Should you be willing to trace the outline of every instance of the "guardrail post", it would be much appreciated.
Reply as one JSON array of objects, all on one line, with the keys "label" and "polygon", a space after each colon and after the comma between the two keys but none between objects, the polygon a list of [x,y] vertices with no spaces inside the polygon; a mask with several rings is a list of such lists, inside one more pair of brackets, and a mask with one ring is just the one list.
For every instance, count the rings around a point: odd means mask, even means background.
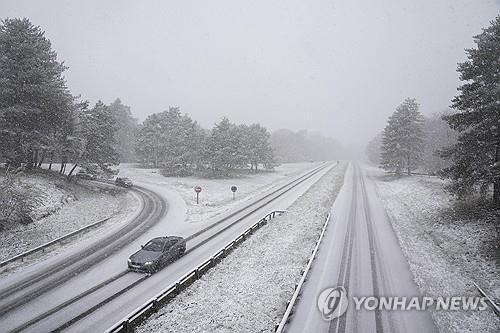
[{"label": "guardrail post", "polygon": [[128,319],[126,319],[123,323],[123,328],[125,333],[129,333],[131,332],[130,329],[130,324]]},{"label": "guardrail post", "polygon": [[158,303],[157,299],[154,299],[152,303],[152,308],[154,312],[157,312],[158,308]]}]

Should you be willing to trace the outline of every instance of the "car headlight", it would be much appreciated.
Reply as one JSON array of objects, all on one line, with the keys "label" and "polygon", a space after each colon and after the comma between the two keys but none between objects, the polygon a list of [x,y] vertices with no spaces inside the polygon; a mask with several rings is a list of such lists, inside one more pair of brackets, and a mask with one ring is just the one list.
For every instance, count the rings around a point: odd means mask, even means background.
[{"label": "car headlight", "polygon": [[151,265],[154,263],[149,261],[144,263],[146,264],[144,265]]},{"label": "car headlight", "polygon": [[128,263],[131,263],[132,262],[130,258],[128,259]]}]

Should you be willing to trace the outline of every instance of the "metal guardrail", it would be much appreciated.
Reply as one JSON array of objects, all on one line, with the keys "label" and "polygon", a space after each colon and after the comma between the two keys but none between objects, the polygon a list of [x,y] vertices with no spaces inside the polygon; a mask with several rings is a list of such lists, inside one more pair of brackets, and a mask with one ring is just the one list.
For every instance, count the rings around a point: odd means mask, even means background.
[{"label": "metal guardrail", "polygon": [[0,268],[12,262],[19,260],[23,261],[24,258],[35,253],[42,251],[42,252],[47,248],[55,244],[63,241],[69,238],[87,230],[96,227],[112,218],[114,216],[110,216],[105,218],[86,226],[64,235],[51,241],[15,256],[1,262],[0,263]]},{"label": "metal guardrail", "polygon": [[487,302],[495,313],[496,315],[500,317],[500,307],[485,293],[483,289],[482,289],[474,282],[472,282],[482,296],[486,298],[488,302]]},{"label": "metal guardrail", "polygon": [[295,288],[295,291],[287,305],[285,312],[279,324],[275,325],[275,332],[279,333],[283,333],[285,327],[289,320],[292,313],[293,308],[298,298],[304,283],[310,269],[315,258],[322,240],[330,219],[330,212],[327,216],[320,235],[318,239],[311,255],[309,259],[305,269],[299,282]]},{"label": "metal guardrail", "polygon": [[[330,214],[328,214],[324,225],[321,233],[318,239],[315,247],[299,282],[296,287],[291,299],[287,304],[287,307],[285,312],[280,323],[275,326],[275,333],[282,333],[285,331],[285,327],[294,311],[292,311],[297,299],[299,296],[303,285],[314,260],[318,251],[321,242],[325,232],[330,219]],[[500,316],[500,308],[479,286],[474,282],[472,282],[482,296],[486,298],[488,302],[487,302],[497,316]]]},{"label": "metal guardrail", "polygon": [[[39,246],[24,252],[20,254],[0,262],[0,268],[12,262],[19,260],[23,261],[24,258],[28,256],[41,251],[44,252],[45,249],[53,245],[63,241],[69,238],[94,227],[96,227],[112,218],[114,215],[107,217],[91,224],[83,227],[60,237]],[[114,181],[110,180],[102,179],[97,179],[96,182],[105,183],[107,184],[116,185]]]},{"label": "metal guardrail", "polygon": [[152,314],[158,311],[159,308],[177,296],[181,292],[207,272],[211,268],[215,266],[225,257],[257,230],[261,227],[267,224],[268,221],[284,213],[286,211],[273,211],[265,216],[234,239],[208,259],[193,270],[189,272],[148,301],[136,309],[126,317],[106,331],[106,333],[129,333],[139,324]]}]

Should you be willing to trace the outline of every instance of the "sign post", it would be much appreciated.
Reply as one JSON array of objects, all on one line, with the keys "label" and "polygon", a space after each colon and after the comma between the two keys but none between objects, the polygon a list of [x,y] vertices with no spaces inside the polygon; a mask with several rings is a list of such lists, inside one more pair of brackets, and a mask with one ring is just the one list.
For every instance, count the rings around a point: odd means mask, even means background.
[{"label": "sign post", "polygon": [[196,193],[196,204],[199,204],[199,194],[202,190],[201,186],[196,186],[194,189],[194,190]]},{"label": "sign post", "polygon": [[233,185],[232,187],[231,185],[231,190],[233,194],[233,200],[235,200],[235,192],[237,191],[237,187]]}]

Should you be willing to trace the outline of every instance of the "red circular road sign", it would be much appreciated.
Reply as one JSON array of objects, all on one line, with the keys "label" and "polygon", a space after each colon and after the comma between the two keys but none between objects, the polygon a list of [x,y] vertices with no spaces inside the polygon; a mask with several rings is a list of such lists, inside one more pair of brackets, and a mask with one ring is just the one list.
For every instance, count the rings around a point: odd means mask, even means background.
[{"label": "red circular road sign", "polygon": [[233,193],[237,191],[237,187],[235,186],[231,186],[231,190]]},{"label": "red circular road sign", "polygon": [[200,193],[202,190],[201,186],[196,186],[194,189],[194,190],[196,193]]}]

